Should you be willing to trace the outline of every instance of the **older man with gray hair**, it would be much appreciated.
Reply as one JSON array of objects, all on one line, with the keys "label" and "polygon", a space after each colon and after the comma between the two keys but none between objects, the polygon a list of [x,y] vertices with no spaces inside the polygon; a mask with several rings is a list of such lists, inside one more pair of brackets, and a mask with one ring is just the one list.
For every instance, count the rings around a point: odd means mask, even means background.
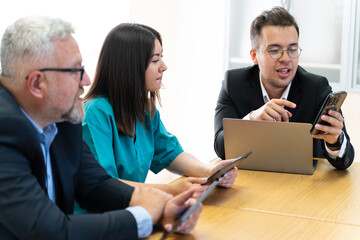
[{"label": "older man with gray hair", "polygon": [[[195,203],[193,196],[201,194],[203,187],[195,187],[175,197],[154,188],[134,188],[116,179],[110,177],[96,161],[87,146],[82,140],[81,127],[80,123],[84,115],[81,95],[84,91],[83,87],[90,84],[90,80],[82,65],[82,57],[77,43],[72,36],[73,28],[70,24],[61,20],[43,17],[26,17],[17,21],[6,29],[1,45],[0,120],[0,239],[134,239],[148,236],[152,231],[153,224],[159,222],[165,229],[169,230],[181,211]],[[201,211],[200,207],[177,231],[187,233],[193,229]],[[74,199],[85,209],[93,213],[84,215],[72,215]]]}]

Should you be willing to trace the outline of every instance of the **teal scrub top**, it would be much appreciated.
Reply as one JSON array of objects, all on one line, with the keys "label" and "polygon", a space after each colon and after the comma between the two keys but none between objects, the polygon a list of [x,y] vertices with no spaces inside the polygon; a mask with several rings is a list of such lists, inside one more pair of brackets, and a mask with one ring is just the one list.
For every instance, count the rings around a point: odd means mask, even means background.
[{"label": "teal scrub top", "polygon": [[83,134],[83,139],[88,145],[97,160],[112,177],[139,182],[144,182],[148,173],[149,169],[156,173],[169,166],[171,163],[183,150],[177,138],[166,130],[160,118],[160,115],[157,109],[155,115],[151,120],[150,113],[146,114],[145,124],[143,125],[139,122],[136,123],[136,139],[120,134],[117,130],[113,110],[111,105],[107,98],[100,97],[86,102],[84,105],[85,109],[85,117],[82,122]]}]

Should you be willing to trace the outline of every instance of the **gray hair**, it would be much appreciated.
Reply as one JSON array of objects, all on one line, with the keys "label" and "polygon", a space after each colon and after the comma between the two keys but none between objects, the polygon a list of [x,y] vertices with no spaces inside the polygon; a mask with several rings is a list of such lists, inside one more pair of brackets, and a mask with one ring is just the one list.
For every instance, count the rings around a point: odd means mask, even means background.
[{"label": "gray hair", "polygon": [[33,17],[25,17],[18,20],[11,25],[6,29],[1,42],[1,65],[2,75],[7,77],[16,78],[24,77],[24,71],[28,71],[33,70],[27,65],[34,63],[38,65],[43,65],[47,62],[53,60],[51,54],[54,49],[54,41],[68,38],[75,31],[71,24],[60,19],[56,19],[45,17],[31,16]]}]

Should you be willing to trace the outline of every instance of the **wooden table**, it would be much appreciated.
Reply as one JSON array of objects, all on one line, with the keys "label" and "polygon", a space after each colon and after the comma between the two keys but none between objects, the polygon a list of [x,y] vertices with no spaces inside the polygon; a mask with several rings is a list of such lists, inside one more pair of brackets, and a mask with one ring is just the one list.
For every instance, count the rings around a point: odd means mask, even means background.
[{"label": "wooden table", "polygon": [[[173,234],[167,239],[360,239],[360,163],[355,163],[346,171],[335,170],[326,160],[320,160],[314,175],[289,174],[257,171],[239,170],[235,185],[230,189],[216,188],[204,202],[203,211],[195,228],[191,234],[187,235]],[[159,239],[163,232],[157,229],[148,239]]]}]

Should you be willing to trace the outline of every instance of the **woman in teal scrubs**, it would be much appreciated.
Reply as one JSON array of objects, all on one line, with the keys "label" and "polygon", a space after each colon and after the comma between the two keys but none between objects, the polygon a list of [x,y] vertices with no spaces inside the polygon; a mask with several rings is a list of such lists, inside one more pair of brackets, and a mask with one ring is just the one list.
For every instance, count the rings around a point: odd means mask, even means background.
[{"label": "woman in teal scrubs", "polygon": [[[202,183],[206,181],[201,179],[210,175],[229,161],[223,161],[214,167],[204,164],[188,153],[184,152],[177,138],[167,131],[161,120],[159,112],[156,108],[156,101],[160,102],[159,90],[162,84],[163,72],[167,69],[162,56],[162,42],[160,34],[150,27],[138,24],[120,24],[109,33],[104,42],[99,59],[94,80],[86,96],[84,105],[86,113],[82,124],[83,128],[83,137],[97,160],[111,176],[122,179],[134,186],[144,182],[149,170],[157,173],[165,168],[182,175],[202,178],[188,178],[170,186],[166,184],[156,186],[175,195],[185,190],[195,183]],[[225,187],[231,187],[237,175],[237,170],[233,169],[223,177],[219,185]]]}]

